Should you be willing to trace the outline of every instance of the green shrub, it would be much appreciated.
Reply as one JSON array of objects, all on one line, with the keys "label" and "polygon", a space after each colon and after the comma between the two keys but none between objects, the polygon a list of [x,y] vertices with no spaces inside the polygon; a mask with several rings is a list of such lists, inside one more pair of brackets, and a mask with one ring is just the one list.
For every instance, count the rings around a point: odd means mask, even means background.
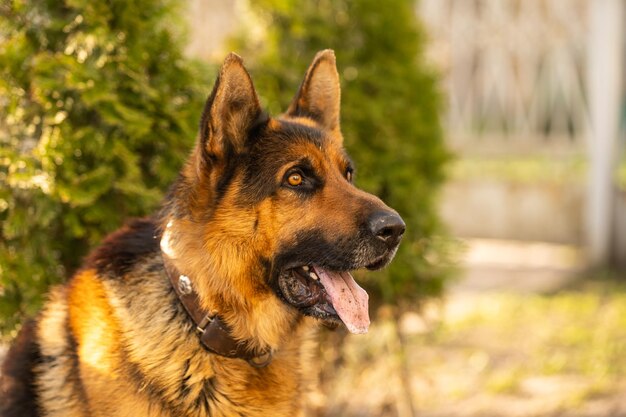
[{"label": "green shrub", "polygon": [[207,78],[201,85],[199,68],[182,57],[180,36],[169,29],[176,26],[176,0],[10,0],[0,5],[0,329],[6,336],[25,315],[32,315],[40,307],[42,295],[50,284],[58,282],[77,267],[83,255],[107,233],[116,228],[128,217],[144,215],[154,209],[192,146],[205,94],[210,85]]},{"label": "green shrub", "polygon": [[[73,272],[87,251],[128,218],[152,212],[192,146],[203,101],[214,74],[182,57],[181,36],[170,28],[182,26],[177,19],[176,0],[10,0],[0,4],[0,333],[10,335],[20,319],[37,311],[47,287]],[[440,242],[441,226],[435,212],[435,195],[443,179],[443,167],[449,156],[443,144],[438,115],[439,103],[435,77],[422,61],[423,35],[414,18],[412,2],[405,0],[318,1],[264,0],[254,3],[254,10],[268,23],[265,44],[258,45],[248,39],[240,50],[252,72],[266,106],[275,114],[286,107],[315,51],[331,47],[336,50],[343,84],[343,127],[347,146],[358,165],[357,184],[381,196],[403,215],[409,228],[396,260],[384,277],[369,281],[371,291],[387,300],[439,293],[446,276],[446,245]]]},{"label": "green shrub", "polygon": [[357,166],[356,184],[378,195],[403,216],[407,224],[407,231],[396,260],[383,274],[377,273],[368,280],[369,291],[386,301],[413,300],[421,296],[439,293],[448,275],[448,245],[441,238],[442,228],[435,209],[437,191],[444,178],[443,169],[450,156],[443,143],[439,114],[441,102],[436,86],[436,76],[424,62],[423,51],[425,36],[415,17],[414,2],[410,0],[259,0],[251,3],[255,14],[264,25],[265,35],[261,41],[243,33],[234,42],[235,48],[245,57],[263,101],[273,114],[285,109],[302,78],[307,65],[318,50],[329,48],[335,49],[342,85],[342,127],[347,147]]}]

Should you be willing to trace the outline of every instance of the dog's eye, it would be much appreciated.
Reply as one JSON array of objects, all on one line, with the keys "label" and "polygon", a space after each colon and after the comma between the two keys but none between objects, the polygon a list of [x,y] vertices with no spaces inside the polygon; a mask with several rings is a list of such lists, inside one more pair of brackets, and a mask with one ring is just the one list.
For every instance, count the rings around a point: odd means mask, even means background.
[{"label": "dog's eye", "polygon": [[345,176],[348,182],[352,183],[353,181],[353,170],[350,168],[348,168],[346,172]]},{"label": "dog's eye", "polygon": [[305,165],[300,165],[287,170],[282,181],[282,186],[296,191],[302,195],[316,190],[321,184],[319,177],[316,176],[313,170]]},{"label": "dog's eye", "polygon": [[303,181],[302,175],[298,173],[292,173],[288,176],[287,181],[290,185],[295,187],[301,185]]}]

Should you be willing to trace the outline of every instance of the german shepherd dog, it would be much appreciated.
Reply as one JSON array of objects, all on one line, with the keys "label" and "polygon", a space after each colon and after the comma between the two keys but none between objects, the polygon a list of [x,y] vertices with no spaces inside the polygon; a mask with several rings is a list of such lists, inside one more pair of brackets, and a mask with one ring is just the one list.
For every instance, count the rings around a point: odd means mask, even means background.
[{"label": "german shepherd dog", "polygon": [[52,290],[43,310],[33,322],[24,325],[3,366],[1,409],[3,417],[154,416],[302,416],[313,368],[314,333],[318,323],[334,326],[343,324],[351,333],[365,333],[369,327],[368,294],[356,284],[349,271],[361,268],[373,270],[386,266],[394,256],[405,228],[401,217],[377,198],[353,186],[353,166],[342,146],[340,127],[340,88],[334,53],[328,49],[317,54],[286,114],[273,119],[262,110],[250,77],[237,54],[227,56],[203,111],[197,143],[157,216],[132,222],[108,236],[67,284]]}]

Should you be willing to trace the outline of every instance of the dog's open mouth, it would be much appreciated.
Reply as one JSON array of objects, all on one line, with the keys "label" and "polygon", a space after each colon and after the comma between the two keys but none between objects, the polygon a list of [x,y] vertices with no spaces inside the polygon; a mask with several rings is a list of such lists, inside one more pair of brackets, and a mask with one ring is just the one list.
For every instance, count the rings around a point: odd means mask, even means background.
[{"label": "dog's open mouth", "polygon": [[331,324],[341,320],[350,332],[359,334],[367,332],[370,324],[368,308],[368,294],[355,281],[351,274],[346,271],[333,271],[314,265],[305,265],[284,270],[279,276],[278,283],[281,291],[287,302],[299,309],[305,314],[319,318]]}]

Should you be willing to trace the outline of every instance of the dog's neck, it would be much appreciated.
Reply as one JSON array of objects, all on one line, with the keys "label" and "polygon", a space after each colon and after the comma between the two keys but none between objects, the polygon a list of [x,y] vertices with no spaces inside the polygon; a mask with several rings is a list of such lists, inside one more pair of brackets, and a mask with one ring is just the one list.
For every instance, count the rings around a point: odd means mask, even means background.
[{"label": "dog's neck", "polygon": [[[170,405],[174,404],[171,415],[217,416],[238,415],[240,410],[250,401],[251,396],[256,396],[256,411],[248,411],[246,415],[258,417],[270,414],[277,416],[294,416],[311,389],[316,374],[314,356],[316,344],[314,319],[302,318],[290,329],[284,331],[271,363],[263,368],[256,368],[244,360],[209,353],[199,342],[196,333],[191,329],[189,316],[176,301],[170,283],[160,270],[137,270],[120,285],[134,285],[136,293],[158,292],[164,302],[145,304],[137,300],[131,314],[133,319],[127,321],[125,344],[141,368],[144,381],[150,381],[150,386],[158,388],[161,396],[172,400]],[[116,305],[123,306],[127,304],[123,297],[129,292],[121,288],[114,300]],[[144,385],[138,386],[137,392],[151,393]],[[152,262],[160,263],[161,255],[155,253],[156,259]],[[159,339],[157,344],[144,341]],[[153,279],[146,279],[146,274],[152,274]],[[243,316],[249,313],[241,311],[237,313]],[[244,385],[232,381],[247,381]],[[167,318],[167,324],[164,328],[164,320],[159,318]],[[132,336],[144,333],[142,338]]]},{"label": "dog's neck", "polygon": [[166,254],[162,253],[162,257],[165,271],[180,302],[193,322],[199,339],[203,346],[213,353],[221,356],[246,360],[250,365],[261,368],[267,366],[272,361],[273,351],[269,347],[263,351],[256,351],[248,348],[245,342],[236,340],[232,335],[231,331],[221,318],[218,310],[206,310],[201,307],[198,295],[190,277],[181,273],[173,264]]},{"label": "dog's neck", "polygon": [[161,240],[161,249],[163,253],[178,270],[189,278],[197,292],[199,306],[207,312],[216,311],[229,329],[233,339],[245,342],[249,349],[256,352],[277,351],[289,339],[302,320],[301,314],[286,306],[273,292],[266,283],[267,266],[253,262],[259,256],[249,252],[250,245],[222,239],[219,244],[209,249],[203,242],[203,233],[202,226],[187,220],[168,220],[164,228]]}]

